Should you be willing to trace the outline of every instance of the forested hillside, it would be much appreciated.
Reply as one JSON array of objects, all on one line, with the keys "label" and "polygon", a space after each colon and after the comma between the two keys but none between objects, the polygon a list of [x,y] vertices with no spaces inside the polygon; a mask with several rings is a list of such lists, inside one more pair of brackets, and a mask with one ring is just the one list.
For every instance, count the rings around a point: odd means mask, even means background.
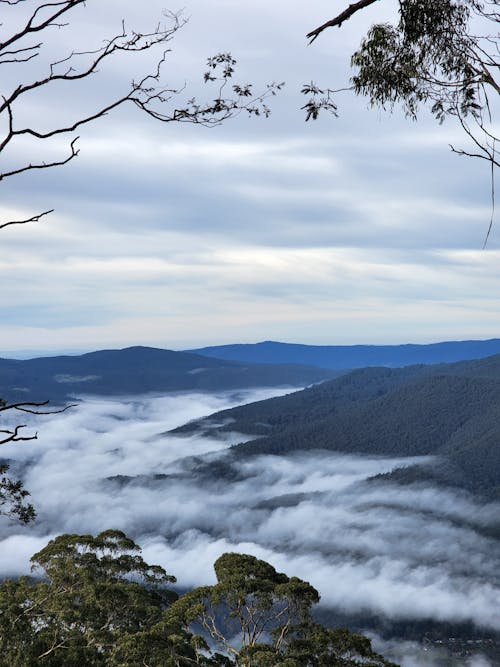
[{"label": "forested hillside", "polygon": [[103,350],[81,355],[38,358],[26,360],[0,359],[0,395],[12,402],[19,400],[63,400],[72,395],[91,394],[104,396],[192,390],[224,390],[228,389],[271,386],[303,386],[336,376],[339,372],[298,365],[251,365],[203,357],[199,355],[145,347],[131,347],[120,350]]},{"label": "forested hillside", "polygon": [[234,446],[231,455],[239,457],[260,454],[283,454],[297,450],[324,449],[348,453],[395,456],[434,455],[435,459],[425,466],[412,467],[392,473],[393,479],[408,482],[431,478],[478,493],[496,496],[500,485],[500,355],[481,360],[431,366],[416,366],[400,369],[375,368],[358,370],[339,378],[294,394],[228,410],[177,429],[179,433],[201,429],[207,432],[234,431],[258,436],[253,440]]}]

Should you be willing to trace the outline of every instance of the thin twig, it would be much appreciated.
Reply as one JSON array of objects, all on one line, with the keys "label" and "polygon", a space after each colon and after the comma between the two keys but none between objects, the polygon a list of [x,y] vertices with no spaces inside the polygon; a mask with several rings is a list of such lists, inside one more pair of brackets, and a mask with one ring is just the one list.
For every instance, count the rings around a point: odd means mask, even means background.
[{"label": "thin twig", "polygon": [[33,222],[38,222],[42,217],[52,213],[54,209],[49,210],[41,213],[24,220],[11,221],[4,223],[0,224],[0,229],[2,229],[12,225],[22,225]]},{"label": "thin twig", "polygon": [[[495,210],[495,177],[494,168],[495,164],[493,158],[490,162],[491,172],[490,170],[491,188],[491,216],[486,236],[483,245],[483,250],[486,248],[493,225]],[[495,151],[495,144],[493,144],[493,154]]]}]

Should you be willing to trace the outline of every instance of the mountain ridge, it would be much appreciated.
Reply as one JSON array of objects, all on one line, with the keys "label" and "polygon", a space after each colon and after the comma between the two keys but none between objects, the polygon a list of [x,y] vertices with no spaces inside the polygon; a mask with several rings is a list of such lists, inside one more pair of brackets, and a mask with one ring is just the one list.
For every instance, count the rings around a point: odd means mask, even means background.
[{"label": "mountain ridge", "polygon": [[485,357],[500,353],[500,339],[494,338],[483,340],[446,341],[426,344],[407,343],[396,345],[308,345],[297,343],[284,343],[277,341],[264,341],[253,344],[241,343],[197,348],[185,351],[208,357],[250,363],[299,363],[340,370],[377,366],[399,367],[416,364],[449,363]]},{"label": "mountain ridge", "polygon": [[322,381],[336,375],[335,371],[294,364],[254,365],[209,358],[194,354],[142,346],[120,349],[100,350],[79,355],[67,355],[20,360],[0,358],[0,397],[10,401],[27,400],[62,400],[74,395],[87,394],[108,396],[194,390],[209,391],[277,386],[298,387]]}]

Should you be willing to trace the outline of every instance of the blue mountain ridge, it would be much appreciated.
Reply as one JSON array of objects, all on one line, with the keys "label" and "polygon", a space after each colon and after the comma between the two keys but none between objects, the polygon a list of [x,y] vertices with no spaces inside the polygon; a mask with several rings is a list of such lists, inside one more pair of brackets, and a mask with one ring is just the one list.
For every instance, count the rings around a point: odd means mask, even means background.
[{"label": "blue mountain ridge", "polygon": [[300,364],[340,370],[377,366],[398,367],[416,364],[450,363],[472,359],[478,359],[500,353],[500,338],[485,340],[474,340],[439,342],[427,344],[377,345],[309,345],[271,341],[266,341],[253,344],[234,344],[204,347],[185,351],[208,357],[237,362],[250,363]]}]

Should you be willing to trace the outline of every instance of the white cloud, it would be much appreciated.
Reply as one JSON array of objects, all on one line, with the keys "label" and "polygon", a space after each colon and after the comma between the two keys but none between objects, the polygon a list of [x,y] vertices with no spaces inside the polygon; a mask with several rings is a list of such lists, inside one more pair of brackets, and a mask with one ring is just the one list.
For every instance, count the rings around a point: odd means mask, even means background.
[{"label": "white cloud", "polygon": [[[1,263],[3,328],[0,346],[5,352],[21,348],[97,347],[138,343],[175,347],[271,338],[316,343],[397,342],[496,336],[499,329],[495,296],[499,276],[495,268],[496,226],[488,253],[477,253],[489,221],[488,177],[480,164],[457,159],[445,151],[448,140],[457,143],[457,130],[450,123],[439,128],[427,118],[417,125],[366,110],[363,101],[347,96],[339,100],[342,117],[304,124],[299,85],[311,78],[334,85],[364,26],[381,15],[377,7],[307,47],[304,32],[331,12],[330,2],[318,2],[313,17],[309,7],[290,9],[284,1],[254,5],[194,0],[185,8],[192,20],[174,39],[165,72],[167,80],[184,83],[206,96],[201,77],[205,55],[231,48],[240,61],[242,80],[251,80],[257,89],[272,79],[287,79],[287,87],[272,102],[274,113],[269,120],[238,119],[211,130],[200,127],[155,124],[130,107],[82,130],[80,157],[65,168],[9,179],[3,185],[0,218],[10,219],[53,207],[57,213],[34,226],[3,230]],[[82,43],[112,34],[123,16],[130,25],[148,25],[162,13],[161,1],[148,3],[147,15],[133,3],[113,2],[80,10],[72,27],[56,32],[64,51],[75,38]],[[54,117],[54,109],[70,114],[130,80],[129,62],[118,58],[78,94],[57,88],[31,107],[43,121]],[[50,156],[66,150],[59,138],[50,148]],[[29,157],[33,148],[23,143],[17,157]]]},{"label": "white cloud", "polygon": [[423,487],[374,486],[362,483],[366,478],[412,460],[359,457],[320,452],[283,457],[263,456],[247,461],[232,460],[237,475],[228,479],[204,477],[198,465],[220,458],[229,444],[242,438],[234,434],[226,442],[198,436],[178,437],[164,433],[177,424],[238,402],[270,396],[271,390],[226,395],[186,394],[177,396],[132,398],[125,400],[88,400],[69,413],[42,420],[38,442],[4,446],[4,455],[18,460],[40,516],[32,528],[21,528],[2,521],[2,566],[7,574],[22,570],[30,549],[36,550],[55,532],[95,532],[112,526],[132,534],[144,547],[146,557],[176,575],[182,587],[212,582],[212,562],[224,551],[244,551],[270,561],[279,569],[311,581],[321,592],[323,603],[346,612],[366,611],[391,618],[433,618],[444,621],[473,621],[486,628],[500,629],[497,599],[500,589],[497,541],[488,535],[498,522],[498,505],[482,505],[449,491]]}]

